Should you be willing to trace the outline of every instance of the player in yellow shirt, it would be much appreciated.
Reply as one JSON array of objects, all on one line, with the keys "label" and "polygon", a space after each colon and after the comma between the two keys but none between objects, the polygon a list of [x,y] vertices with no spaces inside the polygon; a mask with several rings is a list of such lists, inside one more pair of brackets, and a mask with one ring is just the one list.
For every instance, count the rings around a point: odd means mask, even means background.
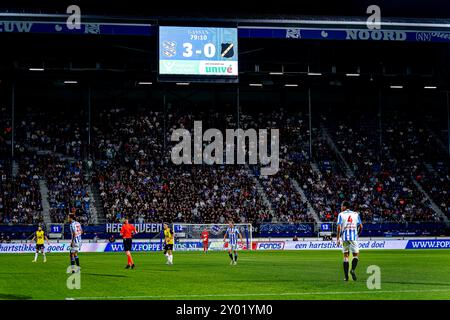
[{"label": "player in yellow shirt", "polygon": [[39,226],[37,231],[36,231],[34,236],[32,240],[31,239],[32,243],[36,238],[36,251],[34,260],[31,262],[36,262],[37,260],[38,255],[39,251],[41,251],[43,255],[44,259],[44,263],[47,261],[46,258],[44,242],[46,239],[48,246],[49,244],[49,240],[45,234],[45,232],[43,231],[41,226]]},{"label": "player in yellow shirt", "polygon": [[164,255],[166,256],[167,260],[166,264],[171,265],[173,264],[173,254],[172,254],[174,242],[174,236],[173,231],[172,231],[167,223],[164,223],[164,240],[165,238],[164,245]]}]

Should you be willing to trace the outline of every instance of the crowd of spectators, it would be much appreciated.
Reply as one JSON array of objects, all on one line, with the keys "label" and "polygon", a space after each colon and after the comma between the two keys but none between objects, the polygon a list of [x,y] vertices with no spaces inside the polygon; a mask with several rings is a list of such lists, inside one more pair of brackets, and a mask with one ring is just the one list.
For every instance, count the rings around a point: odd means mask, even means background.
[{"label": "crowd of spectators", "polygon": [[82,155],[82,146],[85,141],[83,132],[83,128],[80,124],[82,120],[78,119],[83,115],[79,115],[75,112],[71,113],[70,118],[63,110],[50,112],[40,109],[34,110],[30,108],[25,114],[18,119],[15,130],[16,134],[16,148],[19,153],[25,150],[33,150],[48,151],[79,159]]},{"label": "crowd of spectators", "polygon": [[[319,209],[322,220],[334,220],[339,209],[339,203],[345,198],[353,202],[361,214],[363,220],[376,222],[381,221],[403,222],[408,221],[434,221],[438,219],[426,198],[414,185],[411,179],[418,163],[426,161],[423,150],[417,150],[418,141],[430,143],[429,139],[423,139],[422,135],[425,131],[413,127],[411,121],[400,121],[394,118],[395,124],[390,121],[386,123],[379,129],[373,121],[362,119],[353,122],[337,121],[328,125],[328,130],[337,148],[354,174],[350,177],[345,170],[325,174],[316,179],[316,184],[320,188],[311,187],[315,191],[311,195],[313,202],[317,202],[325,206]],[[320,189],[326,189],[326,194],[321,194]]]},{"label": "crowd of spectators", "polygon": [[3,117],[0,117],[0,159],[7,159],[8,157],[11,153],[11,145],[12,127],[12,123],[10,115],[8,111],[4,106],[0,106],[0,113]]},{"label": "crowd of spectators", "polygon": [[5,162],[0,162],[0,224],[36,224],[42,222],[42,213],[41,194],[39,188],[39,177],[34,171],[32,166],[22,166],[14,179],[11,175],[9,164]]},{"label": "crowd of spectators", "polygon": [[449,198],[450,186],[450,175],[448,169],[441,165],[432,169],[435,170],[431,172],[424,170],[423,172],[425,173],[416,175],[416,179],[433,200],[438,207],[450,218],[450,202]]},{"label": "crowd of spectators", "polygon": [[[137,222],[152,221],[173,221],[197,223],[211,223],[215,222],[226,223],[230,218],[238,222],[253,222],[266,218],[268,210],[259,197],[256,186],[249,173],[245,168],[238,166],[211,166],[207,165],[179,166],[171,164],[169,148],[164,148],[164,136],[162,115],[156,112],[128,114],[123,110],[112,109],[103,113],[108,121],[104,123],[102,129],[96,128],[99,150],[97,165],[97,173],[98,185],[107,221],[116,222],[127,216]],[[176,118],[169,113],[167,123],[166,144],[171,143],[170,136],[173,130],[181,127],[189,130],[193,129],[192,115],[182,113]]]},{"label": "crowd of spectators", "polygon": [[[82,152],[85,143],[83,127],[78,120],[72,121],[58,114],[49,121],[43,114],[22,118],[17,127],[17,156],[19,160],[19,173],[14,179],[4,164],[0,169],[0,223],[36,223],[42,221],[39,180],[43,179],[47,185],[51,219],[55,222],[63,222],[69,212],[75,212],[83,223],[90,223],[91,188],[98,188],[102,208],[108,222],[119,222],[126,216],[136,223],[164,221],[198,223],[226,223],[229,218],[239,222],[311,222],[315,220],[308,206],[308,201],[321,221],[335,221],[343,199],[350,200],[365,222],[380,222],[435,221],[439,219],[430,204],[414,183],[414,178],[445,213],[449,214],[448,192],[449,182],[448,156],[438,152],[433,136],[423,127],[410,119],[393,117],[378,127],[375,119],[358,119],[354,121],[339,119],[328,120],[324,117],[313,128],[313,154],[309,156],[309,128],[306,115],[294,110],[275,109],[268,112],[257,110],[244,112],[240,115],[239,124],[242,129],[256,128],[280,129],[280,170],[276,175],[264,177],[253,166],[235,165],[173,165],[170,158],[171,147],[177,142],[171,142],[171,134],[175,129],[184,128],[193,133],[194,120],[202,120],[204,128],[236,128],[237,123],[234,115],[212,111],[170,108],[166,113],[149,109],[105,108],[98,111],[92,127],[92,142],[93,180],[85,179]],[[341,158],[332,147],[329,138],[351,170],[350,175]],[[294,179],[305,192],[306,198],[295,188]],[[0,138],[0,146],[5,148],[5,133]],[[431,163],[432,172],[423,163]],[[261,191],[268,201],[263,200]]]},{"label": "crowd of spectators", "polygon": [[84,223],[88,223],[90,218],[90,196],[87,190],[88,186],[83,176],[82,161],[72,161],[60,159],[56,156],[44,156],[39,159],[42,171],[45,177],[48,190],[48,199],[50,207],[50,215],[53,222],[61,223],[65,221],[69,212],[76,214],[80,222]]}]

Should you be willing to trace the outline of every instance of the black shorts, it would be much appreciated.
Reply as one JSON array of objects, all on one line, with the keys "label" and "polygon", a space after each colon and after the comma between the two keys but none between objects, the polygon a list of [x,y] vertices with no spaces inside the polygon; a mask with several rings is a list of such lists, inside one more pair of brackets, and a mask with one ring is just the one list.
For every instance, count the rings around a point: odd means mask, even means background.
[{"label": "black shorts", "polygon": [[44,244],[36,244],[36,250],[44,250],[45,248]]},{"label": "black shorts", "polygon": [[165,253],[166,252],[170,250],[173,251],[173,244],[166,244],[164,248]]},{"label": "black shorts", "polygon": [[128,239],[123,239],[124,251],[131,251],[132,245],[132,239],[130,238],[126,238]]}]

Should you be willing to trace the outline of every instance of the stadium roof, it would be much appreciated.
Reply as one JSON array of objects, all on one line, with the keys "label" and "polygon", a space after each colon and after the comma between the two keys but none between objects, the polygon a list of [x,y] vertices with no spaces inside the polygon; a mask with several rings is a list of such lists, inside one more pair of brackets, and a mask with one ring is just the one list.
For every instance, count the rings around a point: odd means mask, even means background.
[{"label": "stadium roof", "polygon": [[[367,27],[367,17],[359,16],[320,16],[284,14],[247,15],[231,16],[210,16],[206,17],[184,16],[164,16],[152,15],[144,17],[136,16],[117,16],[95,15],[92,14],[83,16],[83,20],[89,22],[105,22],[125,24],[130,23],[136,24],[151,25],[162,23],[195,23],[232,24],[238,26],[305,27],[321,27],[344,28]],[[382,28],[396,29],[409,30],[407,29],[417,30],[450,29],[450,19],[425,18],[383,17],[380,24]],[[18,12],[0,12],[0,18],[4,21],[12,20],[17,21],[60,21],[67,18],[67,14]]]},{"label": "stadium roof", "polygon": [[[294,81],[305,83],[342,83],[353,81],[369,84],[374,83],[388,85],[393,81],[408,82],[422,87],[426,84],[437,84],[448,87],[450,52],[448,43],[412,43],[360,41],[350,42],[274,39],[246,39],[240,40],[240,79],[243,84],[256,80],[269,85],[274,85]],[[53,82],[73,77],[81,80],[108,81],[115,79],[134,82],[141,80],[156,82],[157,45],[156,38],[123,36],[40,34],[0,34],[2,49],[0,53],[0,71],[3,77],[30,80],[44,78]],[[195,12],[191,9],[182,10],[187,4],[171,3],[165,7],[149,8],[138,4],[133,0],[128,0],[126,4],[107,1],[39,1],[38,9],[35,2],[15,1],[10,4],[0,3],[0,19],[27,19],[51,21],[58,21],[67,16],[65,4],[79,3],[87,19],[94,21],[115,21],[121,23],[137,22],[147,24],[158,19],[177,21],[204,21],[205,16],[212,21],[238,21],[240,25],[277,25],[318,24],[345,27],[350,24],[365,23],[365,9],[368,1],[348,1],[348,6],[340,7],[336,5],[326,6],[319,2],[307,6],[301,2],[296,6],[288,6],[283,0],[277,1],[277,6],[262,5],[254,6],[251,12],[245,7],[236,6],[229,2],[224,11],[219,11],[215,6],[202,7]],[[450,23],[450,10],[441,10],[450,3],[437,5],[434,0],[428,0],[426,6],[419,6],[417,1],[407,1],[407,7],[401,7],[399,0],[395,6],[385,1],[378,2],[393,16],[404,16],[404,18],[388,18],[388,14],[383,16],[384,23],[397,22],[403,26],[390,25],[391,28],[416,28],[417,23],[422,24],[421,28],[434,28],[439,23],[441,28],[447,28]],[[357,71],[363,76],[357,79],[345,79],[345,74]],[[30,73],[29,69],[36,66],[46,68],[44,73]],[[322,73],[323,77],[312,78],[307,75],[310,70]],[[283,70],[284,76],[274,78],[270,72]],[[413,19],[413,12],[420,13],[421,19]],[[322,14],[317,17],[310,14]],[[437,11],[444,13],[438,16]]]},{"label": "stadium roof", "polygon": [[212,17],[231,17],[246,16],[250,18],[257,18],[263,15],[272,15],[277,14],[279,19],[291,15],[338,16],[365,16],[366,8],[373,4],[380,6],[384,17],[438,18],[450,18],[450,5],[448,1],[436,0],[398,0],[394,1],[384,0],[379,0],[375,2],[371,0],[322,1],[298,1],[278,0],[274,2],[262,2],[254,0],[230,0],[218,5],[212,1],[198,0],[194,2],[184,1],[146,1],[130,0],[124,1],[102,0],[39,0],[17,0],[13,1],[3,1],[0,5],[0,12],[64,13],[68,5],[79,4],[86,14],[95,15],[137,16],[141,17],[156,16]]}]

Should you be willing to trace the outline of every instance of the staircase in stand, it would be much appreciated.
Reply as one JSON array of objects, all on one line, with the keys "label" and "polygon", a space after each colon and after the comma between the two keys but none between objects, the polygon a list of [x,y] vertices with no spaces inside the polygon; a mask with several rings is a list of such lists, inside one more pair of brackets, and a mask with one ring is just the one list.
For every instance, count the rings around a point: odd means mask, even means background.
[{"label": "staircase in stand", "polygon": [[44,179],[40,179],[39,182],[39,186],[41,195],[42,203],[42,210],[43,220],[46,226],[49,227],[51,223],[50,206],[48,199],[49,194],[49,191],[47,187],[46,182]]},{"label": "staircase in stand", "polygon": [[321,131],[322,135],[325,139],[329,145],[330,147],[335,153],[342,166],[345,168],[345,172],[347,177],[350,178],[354,176],[354,173],[345,159],[340,151],[337,147],[332,139],[328,133],[326,128],[325,127],[321,127]]},{"label": "staircase in stand", "polygon": [[12,177],[15,177],[13,178],[17,177],[19,170],[19,166],[17,162],[18,161],[13,161],[12,164]]},{"label": "staircase in stand", "polygon": [[309,201],[304,191],[295,179],[291,178],[291,182],[295,189],[301,196],[303,200],[307,202],[308,212],[314,219],[316,223],[320,223],[320,219],[317,213]]},{"label": "staircase in stand", "polygon": [[425,197],[430,203],[432,209],[436,214],[437,215],[441,217],[444,222],[448,225],[449,223],[449,221],[447,217],[443,211],[440,208],[432,199],[428,194],[416,180],[412,177],[411,176],[411,180],[416,187]]},{"label": "staircase in stand", "polygon": [[105,215],[101,200],[100,193],[97,186],[92,182],[92,171],[88,169],[84,174],[84,178],[87,184],[86,189],[89,195],[90,201],[90,207],[89,205],[90,210],[89,215],[90,213],[90,224],[102,224],[106,223],[106,215]]},{"label": "staircase in stand", "polygon": [[254,183],[255,183],[258,194],[267,208],[269,213],[271,214],[274,219],[274,222],[276,222],[275,219],[276,219],[272,205],[272,204],[267,195],[259,180],[255,175],[253,171],[247,166],[246,167],[249,178],[253,179]]}]

